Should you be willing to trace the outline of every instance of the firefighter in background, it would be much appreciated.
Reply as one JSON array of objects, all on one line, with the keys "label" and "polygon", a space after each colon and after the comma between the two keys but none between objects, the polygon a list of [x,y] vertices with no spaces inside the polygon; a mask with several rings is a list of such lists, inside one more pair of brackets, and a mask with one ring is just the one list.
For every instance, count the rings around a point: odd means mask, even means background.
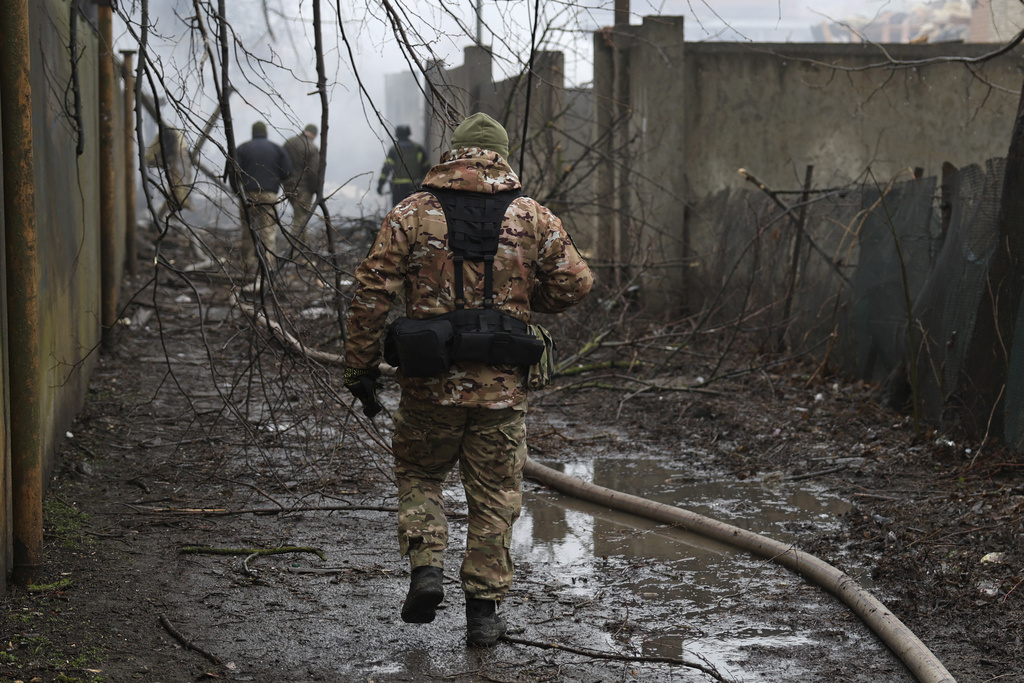
[{"label": "firefighter in background", "polygon": [[392,146],[388,153],[380,174],[377,189],[378,194],[383,195],[385,185],[390,179],[392,199],[392,205],[396,205],[411,194],[419,189],[426,174],[432,166],[423,147],[410,139],[411,129],[406,125],[398,125],[395,131],[396,144]]}]

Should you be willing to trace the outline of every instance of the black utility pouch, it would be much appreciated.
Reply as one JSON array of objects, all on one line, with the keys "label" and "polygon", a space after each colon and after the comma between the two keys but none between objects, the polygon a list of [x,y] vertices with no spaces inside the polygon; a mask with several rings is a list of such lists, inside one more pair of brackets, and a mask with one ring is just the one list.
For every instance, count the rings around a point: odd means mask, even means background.
[{"label": "black utility pouch", "polygon": [[392,322],[387,329],[384,345],[384,358],[390,364],[399,368],[406,377],[429,377],[447,372],[450,367],[453,330],[450,320],[439,317],[420,320],[401,317]]},{"label": "black utility pouch", "polygon": [[486,364],[495,364],[492,357],[491,349],[495,334],[491,332],[459,332],[455,336],[452,348],[452,358],[456,361],[476,362]]},{"label": "black utility pouch", "polygon": [[529,366],[538,362],[541,358],[544,351],[544,341],[528,333],[522,334],[511,333],[497,335],[492,345],[492,355],[502,358],[501,363],[516,366]]}]

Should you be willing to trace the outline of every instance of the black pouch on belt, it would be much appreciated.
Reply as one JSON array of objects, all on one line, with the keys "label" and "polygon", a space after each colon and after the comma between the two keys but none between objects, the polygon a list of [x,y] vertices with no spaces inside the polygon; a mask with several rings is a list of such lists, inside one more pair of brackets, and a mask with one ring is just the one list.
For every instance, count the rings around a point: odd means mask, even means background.
[{"label": "black pouch on belt", "polygon": [[440,317],[419,320],[402,317],[392,322],[387,329],[384,344],[384,358],[390,364],[399,368],[406,377],[429,377],[447,372],[451,363],[451,349],[453,330],[450,320]]},{"label": "black pouch on belt", "polygon": [[451,313],[455,328],[455,336],[452,348],[452,358],[456,361],[469,361],[492,365],[528,366],[538,362],[544,349],[544,342],[532,335],[527,324],[509,315],[497,311],[476,309],[472,310],[459,310]]}]

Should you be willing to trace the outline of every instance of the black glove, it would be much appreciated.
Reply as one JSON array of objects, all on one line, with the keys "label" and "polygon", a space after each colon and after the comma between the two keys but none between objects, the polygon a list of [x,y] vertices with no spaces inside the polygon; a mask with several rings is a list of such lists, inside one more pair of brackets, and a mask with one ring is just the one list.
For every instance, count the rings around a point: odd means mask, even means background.
[{"label": "black glove", "polygon": [[344,386],[363,404],[363,415],[372,418],[383,409],[377,398],[378,387],[376,380],[381,374],[379,368],[346,368],[344,375]]},{"label": "black glove", "polygon": [[386,182],[386,180],[382,179],[378,182],[377,188],[377,192],[379,195],[383,195]]}]

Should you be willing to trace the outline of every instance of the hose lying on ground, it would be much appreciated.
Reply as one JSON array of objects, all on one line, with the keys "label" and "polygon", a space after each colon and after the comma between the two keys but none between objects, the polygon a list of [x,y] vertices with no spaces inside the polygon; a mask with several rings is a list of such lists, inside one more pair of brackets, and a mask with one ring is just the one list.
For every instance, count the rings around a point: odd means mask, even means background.
[{"label": "hose lying on ground", "polygon": [[831,565],[807,553],[797,550],[786,544],[692,512],[585,482],[542,465],[528,457],[523,474],[563,493],[656,521],[669,524],[768,559],[790,569],[816,585],[829,591],[854,611],[877,636],[897,655],[920,683],[956,683],[953,677],[926,646],[894,615],[879,601],[858,585],[854,579]]}]

